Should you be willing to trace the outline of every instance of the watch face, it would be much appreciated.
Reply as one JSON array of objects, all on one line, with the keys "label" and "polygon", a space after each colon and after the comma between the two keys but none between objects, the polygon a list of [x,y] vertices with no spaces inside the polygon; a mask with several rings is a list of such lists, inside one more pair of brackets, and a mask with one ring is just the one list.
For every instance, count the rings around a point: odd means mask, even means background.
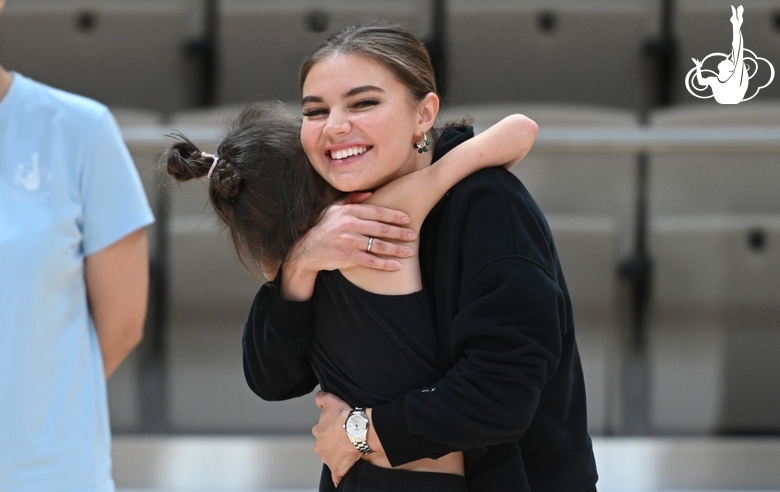
[{"label": "watch face", "polygon": [[365,435],[367,428],[368,420],[361,415],[357,414],[353,414],[347,419],[345,427],[348,434],[353,437],[361,437]]}]

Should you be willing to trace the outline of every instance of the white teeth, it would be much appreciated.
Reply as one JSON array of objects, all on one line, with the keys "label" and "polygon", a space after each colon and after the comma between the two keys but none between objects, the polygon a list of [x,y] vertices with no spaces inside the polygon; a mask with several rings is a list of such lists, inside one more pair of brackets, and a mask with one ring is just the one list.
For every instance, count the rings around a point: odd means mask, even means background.
[{"label": "white teeth", "polygon": [[344,159],[344,158],[364,153],[367,151],[367,147],[363,146],[359,147],[355,147],[333,151],[331,151],[331,157],[336,160]]}]

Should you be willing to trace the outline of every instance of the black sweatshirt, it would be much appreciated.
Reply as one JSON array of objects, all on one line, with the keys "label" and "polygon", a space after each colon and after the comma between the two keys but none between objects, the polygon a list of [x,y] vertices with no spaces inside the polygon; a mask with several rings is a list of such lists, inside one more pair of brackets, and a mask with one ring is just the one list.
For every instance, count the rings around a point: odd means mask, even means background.
[{"label": "black sweatshirt", "polygon": [[[440,382],[373,409],[373,424],[389,460],[395,466],[426,457],[436,458],[453,451],[466,450],[467,477],[472,491],[585,491],[595,484],[597,476],[587,424],[583,375],[575,339],[571,304],[553,239],[544,216],[520,181],[502,167],[480,170],[454,186],[427,217],[420,232],[420,260],[424,288],[433,299],[442,357],[451,368]],[[255,298],[244,333],[244,369],[249,387],[265,400],[282,400],[309,393],[318,383],[309,361],[313,337],[313,301],[284,301],[280,296],[277,282],[265,284]],[[435,146],[434,161],[474,134],[470,128],[445,130]]]}]

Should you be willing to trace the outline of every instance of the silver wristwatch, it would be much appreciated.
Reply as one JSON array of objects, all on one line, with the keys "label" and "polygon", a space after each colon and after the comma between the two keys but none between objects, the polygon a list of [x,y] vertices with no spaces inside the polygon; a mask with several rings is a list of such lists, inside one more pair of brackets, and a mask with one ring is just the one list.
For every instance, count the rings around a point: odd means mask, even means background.
[{"label": "silver wristwatch", "polygon": [[368,445],[367,441],[367,437],[369,425],[369,420],[365,409],[357,407],[351,410],[345,422],[344,427],[350,440],[359,451],[364,454],[370,454],[374,452]]}]

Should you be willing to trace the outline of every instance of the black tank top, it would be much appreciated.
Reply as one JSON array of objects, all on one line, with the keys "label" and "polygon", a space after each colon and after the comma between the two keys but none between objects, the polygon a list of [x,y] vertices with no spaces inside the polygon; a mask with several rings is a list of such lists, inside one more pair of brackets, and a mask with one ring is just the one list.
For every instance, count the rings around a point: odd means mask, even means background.
[{"label": "black tank top", "polygon": [[337,395],[352,406],[372,407],[387,403],[414,390],[423,388],[441,379],[446,371],[439,352],[439,344],[431,305],[425,290],[403,295],[387,295],[368,292],[349,281],[339,270],[319,272],[315,287],[315,323],[314,340],[310,360],[323,390]]}]

